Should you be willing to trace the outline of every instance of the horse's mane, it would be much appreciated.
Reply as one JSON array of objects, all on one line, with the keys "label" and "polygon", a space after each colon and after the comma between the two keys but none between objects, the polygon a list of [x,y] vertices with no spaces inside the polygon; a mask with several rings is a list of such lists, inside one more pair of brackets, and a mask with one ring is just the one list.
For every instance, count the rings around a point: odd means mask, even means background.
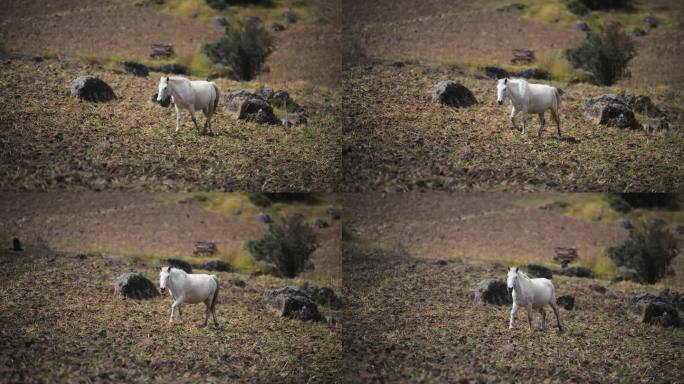
[{"label": "horse's mane", "polygon": [[530,278],[526,273],[521,270],[518,270],[518,273],[524,277],[528,279],[530,279]]}]

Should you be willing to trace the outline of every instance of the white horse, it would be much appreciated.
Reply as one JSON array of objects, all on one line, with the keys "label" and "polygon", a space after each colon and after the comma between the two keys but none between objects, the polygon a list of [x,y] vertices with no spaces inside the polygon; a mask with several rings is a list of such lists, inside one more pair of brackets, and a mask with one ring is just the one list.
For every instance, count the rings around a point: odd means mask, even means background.
[{"label": "white horse", "polygon": [[526,307],[529,326],[532,330],[532,310],[535,309],[539,310],[541,314],[541,320],[540,329],[543,330],[545,325],[546,315],[543,307],[547,304],[551,306],[555,314],[559,331],[563,331],[556,303],[554,286],[551,281],[545,278],[537,278],[531,279],[517,268],[510,268],[508,272],[507,284],[509,292],[512,292],[513,303],[510,318],[509,329],[513,328],[517,310],[519,306]]},{"label": "white horse", "polygon": [[206,120],[202,133],[212,133],[211,128],[211,118],[217,109],[220,96],[219,90],[215,83],[206,81],[191,81],[183,77],[166,77],[162,76],[160,80],[157,101],[161,101],[166,99],[170,96],[174,103],[176,114],[176,132],[179,132],[180,128],[181,109],[185,109],[189,110],[193,122],[198,132],[199,128],[195,116],[195,110],[203,110]]},{"label": "white horse", "polygon": [[174,322],[174,312],[177,307],[182,324],[183,320],[181,305],[185,302],[192,304],[204,302],[206,306],[206,313],[204,325],[206,326],[211,311],[215,326],[218,326],[215,313],[215,309],[219,288],[219,282],[216,275],[200,274],[189,274],[180,269],[171,267],[166,267],[161,269],[160,274],[160,287],[163,293],[167,286],[174,301],[172,305],[170,323]]},{"label": "white horse", "polygon": [[538,131],[538,138],[541,138],[545,123],[544,114],[546,110],[550,110],[552,117],[556,123],[558,136],[561,136],[559,112],[562,90],[558,88],[542,84],[532,84],[522,79],[511,79],[505,78],[498,80],[497,87],[497,100],[500,106],[504,103],[506,97],[510,96],[512,105],[511,120],[515,129],[518,129],[515,122],[515,117],[519,112],[523,112],[523,126],[522,133],[525,133],[528,117],[530,113],[539,115],[540,121],[540,127]]}]

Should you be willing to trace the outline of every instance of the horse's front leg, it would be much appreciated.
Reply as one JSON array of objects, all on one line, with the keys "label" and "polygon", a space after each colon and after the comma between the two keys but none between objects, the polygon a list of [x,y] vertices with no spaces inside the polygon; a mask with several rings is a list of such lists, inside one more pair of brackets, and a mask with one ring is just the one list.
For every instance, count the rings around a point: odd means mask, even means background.
[{"label": "horse's front leg", "polygon": [[177,297],[172,305],[171,314],[170,323],[173,323],[173,318],[175,309],[178,308],[181,321],[182,324],[183,320],[182,315],[180,308],[180,306],[182,302],[182,297]]},{"label": "horse's front leg", "polygon": [[510,316],[509,329],[513,329],[515,320],[516,313],[518,308],[518,304],[514,302],[511,311]]},{"label": "horse's front leg", "polygon": [[541,320],[540,325],[540,330],[544,330],[545,326],[545,323],[546,313],[543,307],[541,308],[540,309]]},{"label": "horse's front leg", "polygon": [[544,128],[545,122],[544,118],[544,114],[543,112],[539,114],[540,124],[540,125],[537,136],[539,139],[543,136],[542,135]]},{"label": "horse's front leg", "polygon": [[529,304],[526,309],[527,309],[527,314],[528,324],[531,331],[532,329],[532,313],[533,309],[531,304]]},{"label": "horse's front leg", "polygon": [[176,113],[176,133],[178,133],[180,129],[180,125],[181,113],[180,107],[178,105],[174,104],[175,109]]},{"label": "horse's front leg", "polygon": [[195,116],[195,112],[194,107],[190,107],[189,111],[190,111],[191,118],[195,126],[197,131],[201,133]]},{"label": "horse's front leg", "polygon": [[559,312],[556,304],[553,300],[550,304],[552,308],[557,319],[557,325],[560,333],[561,332],[562,334],[563,330],[562,325],[561,326],[561,321],[559,316]]},{"label": "horse's front leg", "polygon": [[512,108],[510,118],[512,123],[515,130],[518,130],[518,128],[515,122],[515,118],[518,112],[518,110],[514,107],[516,106],[512,106]]},{"label": "horse's front leg", "polygon": [[529,117],[527,107],[523,107],[523,124],[522,133],[524,134],[526,130],[527,122]]}]

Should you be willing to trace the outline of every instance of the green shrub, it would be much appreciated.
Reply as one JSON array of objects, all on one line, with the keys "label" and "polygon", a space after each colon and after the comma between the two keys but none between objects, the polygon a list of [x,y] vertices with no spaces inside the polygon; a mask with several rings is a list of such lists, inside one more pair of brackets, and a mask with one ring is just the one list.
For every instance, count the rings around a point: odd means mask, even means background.
[{"label": "green shrub", "polygon": [[315,234],[311,228],[304,222],[304,218],[299,215],[290,215],[284,218],[284,225],[279,225],[274,223],[269,225],[269,232],[265,234],[262,238],[248,241],[246,245],[247,249],[257,261],[263,261],[274,264],[282,276],[292,278],[304,270],[307,261],[318,245]]},{"label": "green shrub", "polygon": [[674,236],[664,228],[663,222],[654,222],[645,225],[643,230],[635,230],[631,231],[629,238],[619,245],[611,246],[608,250],[608,255],[616,265],[631,268],[637,272],[639,282],[651,284],[657,282],[663,275],[670,262],[678,253],[677,242]]},{"label": "green shrub", "polygon": [[627,213],[632,210],[632,206],[628,203],[618,194],[612,194],[608,193],[610,194],[606,194],[606,198],[611,208],[618,212],[623,213]]},{"label": "green shrub", "polygon": [[222,65],[227,72],[228,76],[235,80],[244,81],[252,80],[260,71],[266,58],[272,51],[272,41],[271,37],[263,27],[253,24],[249,24],[242,28],[226,28],[226,33],[221,39],[215,42],[206,44],[203,49],[205,53],[213,63]]},{"label": "green shrub", "polygon": [[634,56],[634,46],[628,35],[620,31],[618,24],[612,24],[608,26],[603,34],[587,33],[587,40],[577,47],[565,50],[565,56],[568,61],[574,68],[584,70],[591,73],[593,82],[599,85],[612,85],[624,75],[625,69],[628,63]]},{"label": "green shrub", "polygon": [[272,4],[272,0],[206,0],[207,5],[215,9],[219,10],[223,10],[232,5],[245,5],[249,4],[262,5],[267,6]]},{"label": "green shrub", "polygon": [[575,14],[580,16],[584,16],[590,13],[590,9],[585,6],[582,1],[578,0],[565,0],[565,4],[569,11]]},{"label": "green shrub", "polygon": [[273,203],[271,199],[264,193],[251,193],[249,196],[249,200],[255,205],[261,207],[267,207],[271,205]]}]

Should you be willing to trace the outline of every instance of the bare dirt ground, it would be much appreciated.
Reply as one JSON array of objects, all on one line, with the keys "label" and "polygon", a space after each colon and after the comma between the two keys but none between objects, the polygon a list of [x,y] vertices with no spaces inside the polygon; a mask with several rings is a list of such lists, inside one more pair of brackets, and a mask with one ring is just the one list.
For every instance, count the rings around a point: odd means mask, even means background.
[{"label": "bare dirt ground", "polygon": [[[345,294],[349,301],[345,314],[343,345],[346,382],[525,382],[533,381],[558,382],[676,382],[684,380],[682,368],[684,333],[681,329],[670,329],[639,323],[626,312],[622,297],[628,294],[660,291],[664,286],[642,286],[630,283],[611,284],[604,295],[590,289],[591,284],[607,284],[603,281],[553,276],[557,294],[573,294],[577,300],[573,311],[559,310],[565,330],[561,335],[552,325],[556,323],[553,314],[547,309],[549,327],[543,331],[529,329],[520,312],[515,330],[507,330],[510,307],[481,304],[473,300],[473,293],[479,281],[486,278],[505,279],[505,268],[485,263],[476,264],[453,261],[444,266],[436,265],[432,260],[413,257],[408,253],[347,244],[343,250]],[[539,313],[533,315],[534,327],[538,326]]]},{"label": "bare dirt ground", "polygon": [[566,216],[559,212],[540,208],[557,199],[563,199],[564,195],[558,194],[532,195],[504,193],[370,193],[344,194],[345,215],[350,228],[361,242],[379,243],[395,248],[404,249],[413,256],[426,259],[473,258],[496,260],[520,260],[553,263],[554,249],[558,247],[576,247],[581,258],[593,255],[602,248],[627,237],[629,231],[616,227],[611,223],[593,222]]},{"label": "bare dirt ground", "polygon": [[[133,382],[222,382],[227,380],[237,382],[330,382],[338,375],[341,352],[341,325],[306,322],[278,317],[265,306],[264,292],[269,288],[302,283],[301,280],[279,279],[264,276],[250,279],[243,275],[223,272],[216,273],[222,283],[217,308],[219,327],[201,327],[204,311],[201,304],[185,307],[185,324],[168,325],[171,299],[167,296],[141,301],[119,298],[112,293],[112,282],[120,274],[131,271],[141,272],[158,285],[158,269],[128,257],[89,255],[85,257],[43,249],[29,249],[19,254],[4,250],[0,251],[0,325],[0,373],[3,381],[12,382],[98,381]],[[245,288],[234,287],[229,279],[242,279],[247,283]]]}]

